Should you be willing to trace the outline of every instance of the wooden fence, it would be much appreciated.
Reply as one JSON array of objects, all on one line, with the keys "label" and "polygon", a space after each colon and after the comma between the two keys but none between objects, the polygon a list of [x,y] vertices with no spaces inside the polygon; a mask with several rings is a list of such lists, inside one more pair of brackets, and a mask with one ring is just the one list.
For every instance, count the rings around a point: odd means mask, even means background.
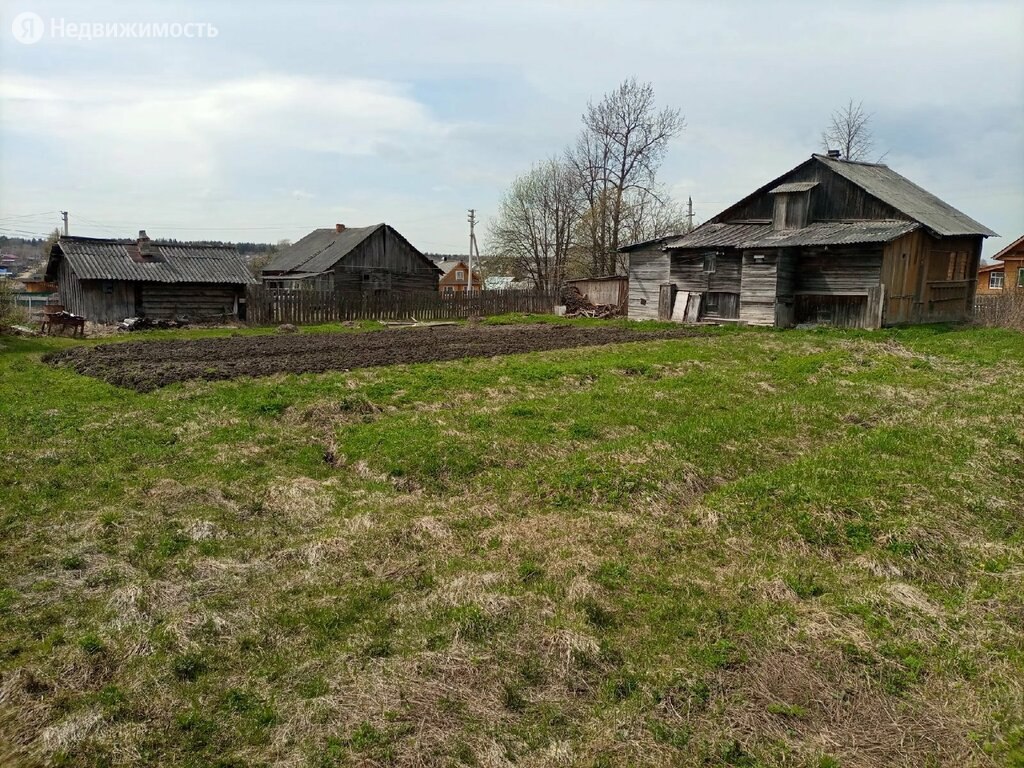
[{"label": "wooden fence", "polygon": [[457,294],[443,297],[434,293],[351,293],[310,289],[289,290],[261,284],[248,287],[246,305],[246,321],[257,326],[281,323],[310,324],[358,320],[404,321],[412,319],[427,321],[454,319],[510,313],[552,313],[558,295],[553,291],[524,291],[520,290],[476,291],[469,295]]},{"label": "wooden fence", "polygon": [[975,296],[974,303],[974,320],[978,323],[983,325],[1015,328],[1024,330],[1024,291],[1011,291],[1003,295],[980,294]]}]

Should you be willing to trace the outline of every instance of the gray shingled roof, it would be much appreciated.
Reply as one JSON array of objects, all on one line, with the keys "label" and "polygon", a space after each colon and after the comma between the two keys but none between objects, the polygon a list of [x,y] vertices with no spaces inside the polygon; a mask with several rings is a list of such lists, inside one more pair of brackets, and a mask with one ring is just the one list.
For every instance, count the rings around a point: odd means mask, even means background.
[{"label": "gray shingled roof", "polygon": [[729,224],[721,223],[707,223],[698,227],[691,232],[676,239],[670,240],[665,246],[669,248],[737,247],[741,244],[755,239],[763,234],[771,231],[771,225],[766,223]]},{"label": "gray shingled roof", "polygon": [[784,183],[775,187],[769,191],[769,194],[789,193],[800,192],[805,192],[817,186],[818,182],[814,181],[805,181],[801,182],[794,182]]},{"label": "gray shingled roof", "polygon": [[882,243],[887,243],[920,227],[917,222],[899,221],[887,221],[837,222],[817,222],[797,230],[770,230],[743,244],[744,248],[791,247]]},{"label": "gray shingled roof", "polygon": [[703,225],[687,235],[668,243],[667,247],[674,249],[725,247],[735,247],[743,249],[883,243],[893,240],[919,227],[919,223],[904,221],[865,221],[861,222],[823,222],[813,223],[804,228],[792,230],[773,230],[770,224],[764,223],[729,224],[721,223],[711,223]]},{"label": "gray shingled roof", "polygon": [[277,253],[263,269],[264,274],[298,272],[317,274],[331,270],[335,264],[372,234],[386,225],[382,224],[363,227],[347,227],[339,233],[333,228],[317,229],[302,238],[289,247]]},{"label": "gray shingled roof", "polygon": [[53,246],[47,268],[47,276],[51,278],[56,274],[56,263],[59,258],[66,258],[80,280],[114,280],[168,283],[215,283],[248,284],[256,282],[245,263],[234,247],[203,244],[150,242],[151,255],[142,256],[136,240],[118,240],[77,237],[61,237]]},{"label": "gray shingled roof", "polygon": [[996,233],[904,177],[885,165],[846,161],[815,154],[813,157],[841,176],[940,235],[946,236],[965,235],[999,236]]}]

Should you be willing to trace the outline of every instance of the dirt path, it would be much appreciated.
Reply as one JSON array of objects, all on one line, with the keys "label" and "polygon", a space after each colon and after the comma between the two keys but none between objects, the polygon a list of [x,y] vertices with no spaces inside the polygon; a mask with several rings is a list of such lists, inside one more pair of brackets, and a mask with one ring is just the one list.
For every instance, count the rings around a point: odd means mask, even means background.
[{"label": "dirt path", "polygon": [[150,391],[172,383],[192,379],[220,380],[246,376],[264,376],[279,373],[313,373],[398,364],[438,361],[691,336],[701,332],[691,329],[653,330],[537,324],[529,325],[421,328],[352,333],[326,333],[252,336],[174,341],[127,342],[75,348],[46,356],[44,360],[50,364],[71,366],[76,372],[140,391]]}]

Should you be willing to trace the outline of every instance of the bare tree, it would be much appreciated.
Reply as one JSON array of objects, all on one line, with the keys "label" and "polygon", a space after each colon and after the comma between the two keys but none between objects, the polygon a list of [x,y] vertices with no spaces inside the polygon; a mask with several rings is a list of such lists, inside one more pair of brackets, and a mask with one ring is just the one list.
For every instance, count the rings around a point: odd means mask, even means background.
[{"label": "bare tree", "polygon": [[512,265],[514,271],[531,279],[538,290],[559,288],[563,280],[581,208],[580,192],[575,176],[565,164],[555,159],[550,159],[515,179],[500,204],[497,218],[490,224],[488,251],[496,257]]},{"label": "bare tree", "polygon": [[581,219],[585,230],[583,246],[588,252],[589,270],[593,276],[615,272],[618,246],[624,243],[623,223],[626,212],[641,202],[649,206],[663,202],[656,189],[656,176],[670,140],[684,129],[685,123],[678,109],[667,108],[656,110],[653,85],[630,78],[596,104],[591,102],[583,116],[584,127],[575,144],[566,153],[584,198],[586,213]]},{"label": "bare tree", "polygon": [[826,152],[832,149],[838,149],[844,159],[856,161],[864,159],[870,152],[874,144],[873,131],[871,125],[872,115],[864,111],[862,102],[854,103],[851,98],[846,106],[833,112],[829,126],[822,133],[822,143]]}]

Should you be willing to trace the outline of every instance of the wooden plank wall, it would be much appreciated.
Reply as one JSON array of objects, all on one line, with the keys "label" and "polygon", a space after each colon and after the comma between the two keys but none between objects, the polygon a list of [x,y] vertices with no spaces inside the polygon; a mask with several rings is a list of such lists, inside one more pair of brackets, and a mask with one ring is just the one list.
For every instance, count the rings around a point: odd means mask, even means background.
[{"label": "wooden plank wall", "polygon": [[831,249],[827,251],[819,249],[802,249],[797,264],[797,279],[796,288],[798,292],[828,294],[847,293],[865,293],[881,281],[882,251],[880,246],[875,249],[856,250],[852,249]]},{"label": "wooden plank wall", "polygon": [[628,318],[640,320],[644,319],[657,320],[659,315],[659,295],[661,285],[669,282],[669,256],[659,243],[646,248],[629,252],[629,287]]},{"label": "wooden plank wall", "polygon": [[357,320],[407,321],[414,318],[421,321],[455,319],[511,313],[552,313],[559,297],[555,291],[487,291],[443,297],[434,290],[415,293],[373,293],[302,290],[284,291],[262,284],[249,287],[247,298],[247,322],[257,325],[282,323],[309,324]]},{"label": "wooden plank wall", "polygon": [[244,286],[227,284],[154,283],[143,283],[141,289],[141,306],[136,308],[139,315],[152,319],[187,319],[194,322],[226,321],[234,317],[237,298],[245,295]]},{"label": "wooden plank wall", "polygon": [[[776,311],[778,254],[773,252],[750,251],[744,253],[742,259],[742,282],[740,298],[739,318],[753,325],[774,325],[776,321]],[[755,261],[754,257],[755,253],[765,255],[763,260]]]},{"label": "wooden plank wall", "polygon": [[335,289],[344,292],[378,290],[404,292],[438,290],[439,272],[406,243],[385,227],[377,231],[335,265]]},{"label": "wooden plank wall", "polygon": [[772,221],[775,213],[774,195],[769,194],[769,189],[778,184],[802,181],[816,181],[818,185],[810,191],[808,221],[837,221],[847,219],[883,219],[910,220],[907,215],[872,196],[856,185],[835,173],[818,161],[811,160],[757,192],[748,199],[740,202],[710,220],[716,222],[751,220]]},{"label": "wooden plank wall", "polygon": [[716,254],[715,272],[704,273],[704,250],[670,251],[670,282],[676,284],[678,290],[689,292],[710,292],[741,293],[741,255],[733,250]]},{"label": "wooden plank wall", "polygon": [[974,298],[977,286],[977,271],[983,239],[979,236],[940,238],[934,237],[921,230],[916,230],[886,245],[883,252],[882,279],[887,294],[883,322],[887,325],[921,322],[952,321],[967,320],[972,316]]}]

